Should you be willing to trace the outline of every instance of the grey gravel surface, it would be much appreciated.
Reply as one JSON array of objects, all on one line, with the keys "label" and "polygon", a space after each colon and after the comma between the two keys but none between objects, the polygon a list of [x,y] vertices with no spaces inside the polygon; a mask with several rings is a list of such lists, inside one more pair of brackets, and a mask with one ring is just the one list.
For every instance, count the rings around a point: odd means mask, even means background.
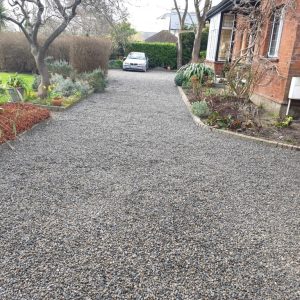
[{"label": "grey gravel surface", "polygon": [[139,73],[111,71],[108,92],[94,96],[63,113],[55,113],[50,124],[41,126],[24,136],[13,152],[5,146],[0,147],[1,164],[0,169],[0,299],[228,299],[300,299],[299,278],[299,243],[300,157],[299,153],[258,144],[207,131],[195,126],[173,83],[174,73],[155,72]]}]

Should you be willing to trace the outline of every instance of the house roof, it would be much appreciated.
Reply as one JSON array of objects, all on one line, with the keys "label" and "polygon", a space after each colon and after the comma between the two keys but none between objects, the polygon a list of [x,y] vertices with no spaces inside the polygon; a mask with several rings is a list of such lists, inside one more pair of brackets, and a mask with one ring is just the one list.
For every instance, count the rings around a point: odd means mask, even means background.
[{"label": "house roof", "polygon": [[[172,10],[170,17],[170,22],[169,29],[172,30],[180,30],[180,24],[179,17],[177,11]],[[185,26],[194,26],[198,24],[198,22],[197,17],[195,12],[188,12],[186,16],[185,22]],[[179,12],[181,13],[182,16],[183,14],[183,12]]]},{"label": "house roof", "polygon": [[235,1],[237,0],[223,0],[217,5],[211,8],[211,10],[207,13],[207,17],[208,21],[210,19],[217,14],[221,12],[223,12],[229,10],[233,7],[234,3],[238,4],[239,0]]},{"label": "house roof", "polygon": [[177,37],[169,32],[168,30],[163,30],[159,32],[150,37],[145,40],[147,42],[153,42],[172,43],[176,43],[177,41]]}]

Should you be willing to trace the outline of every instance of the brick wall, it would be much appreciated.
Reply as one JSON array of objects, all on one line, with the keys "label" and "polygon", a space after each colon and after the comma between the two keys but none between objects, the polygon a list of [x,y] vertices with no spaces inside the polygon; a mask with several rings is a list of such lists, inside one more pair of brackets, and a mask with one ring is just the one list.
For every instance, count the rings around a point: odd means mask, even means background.
[{"label": "brick wall", "polygon": [[205,60],[205,65],[211,68],[215,73],[215,74],[219,76],[223,74],[222,73],[224,66],[224,62],[215,62],[207,60]]},{"label": "brick wall", "polygon": [[[273,101],[279,104],[286,104],[288,100],[288,95],[292,76],[300,76],[300,24],[293,12],[290,11],[285,15],[278,56],[278,59],[270,59],[271,63],[276,69],[267,73],[261,83],[255,89],[254,93],[269,100]],[[263,41],[257,50],[259,55],[257,56],[262,60],[257,63],[263,63],[267,58],[272,26],[271,21],[265,23],[262,29],[263,34],[261,40]],[[237,58],[243,47],[242,39],[245,38],[245,29],[243,26],[243,18],[237,18],[237,30],[235,36],[235,40],[233,52],[233,58]],[[300,13],[300,0],[295,0],[297,3],[296,13]]]}]

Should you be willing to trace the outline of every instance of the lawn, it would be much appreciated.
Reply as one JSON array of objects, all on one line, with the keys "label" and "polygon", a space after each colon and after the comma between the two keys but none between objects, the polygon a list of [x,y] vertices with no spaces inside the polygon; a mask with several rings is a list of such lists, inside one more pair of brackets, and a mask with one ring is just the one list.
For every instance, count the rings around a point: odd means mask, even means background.
[{"label": "lawn", "polygon": [[[32,83],[34,82],[34,76],[30,74],[18,74],[18,76],[19,76],[23,79],[26,84],[28,89],[31,90]],[[17,73],[12,73],[0,72],[0,83],[1,81],[4,86],[9,77],[16,74]],[[0,93],[0,105],[7,102],[9,100],[9,96],[8,94],[2,95]]]}]

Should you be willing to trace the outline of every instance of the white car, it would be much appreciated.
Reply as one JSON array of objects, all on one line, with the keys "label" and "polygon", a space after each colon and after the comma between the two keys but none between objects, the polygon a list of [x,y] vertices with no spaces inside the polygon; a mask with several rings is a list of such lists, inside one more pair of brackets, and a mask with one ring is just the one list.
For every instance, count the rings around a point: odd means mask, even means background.
[{"label": "white car", "polygon": [[123,62],[123,70],[138,70],[146,72],[148,68],[148,59],[144,52],[132,52],[130,53],[129,53],[125,60]]}]

